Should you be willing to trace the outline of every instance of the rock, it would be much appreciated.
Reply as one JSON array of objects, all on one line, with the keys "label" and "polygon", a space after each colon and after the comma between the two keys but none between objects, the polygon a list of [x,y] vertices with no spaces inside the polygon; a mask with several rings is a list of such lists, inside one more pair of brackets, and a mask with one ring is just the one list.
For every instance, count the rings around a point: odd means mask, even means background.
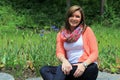
[{"label": "rock", "polygon": [[100,72],[99,70],[99,76],[98,74],[97,80],[120,80],[120,74],[112,74],[105,72]]},{"label": "rock", "polygon": [[[105,72],[103,72],[99,71],[98,76],[96,80],[120,80],[120,74],[112,74]],[[44,80],[40,77],[36,77],[38,78],[29,78],[25,80]]]},{"label": "rock", "polygon": [[15,80],[13,76],[7,73],[0,72],[0,80]]}]

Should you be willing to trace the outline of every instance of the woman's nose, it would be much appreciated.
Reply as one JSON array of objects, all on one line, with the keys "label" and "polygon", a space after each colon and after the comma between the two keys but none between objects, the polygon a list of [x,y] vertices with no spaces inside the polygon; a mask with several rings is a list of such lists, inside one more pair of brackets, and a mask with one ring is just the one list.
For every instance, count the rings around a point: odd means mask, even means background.
[{"label": "woman's nose", "polygon": [[73,18],[74,19],[76,19],[75,15]]}]

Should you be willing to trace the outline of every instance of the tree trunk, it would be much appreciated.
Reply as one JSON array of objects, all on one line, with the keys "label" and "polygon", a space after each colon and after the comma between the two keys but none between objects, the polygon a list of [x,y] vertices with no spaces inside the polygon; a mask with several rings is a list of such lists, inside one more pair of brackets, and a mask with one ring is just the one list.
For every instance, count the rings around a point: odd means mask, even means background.
[{"label": "tree trunk", "polygon": [[105,0],[101,0],[100,9],[100,14],[102,15],[104,12],[104,6]]},{"label": "tree trunk", "polygon": [[70,0],[66,0],[67,10],[70,6],[71,1]]}]

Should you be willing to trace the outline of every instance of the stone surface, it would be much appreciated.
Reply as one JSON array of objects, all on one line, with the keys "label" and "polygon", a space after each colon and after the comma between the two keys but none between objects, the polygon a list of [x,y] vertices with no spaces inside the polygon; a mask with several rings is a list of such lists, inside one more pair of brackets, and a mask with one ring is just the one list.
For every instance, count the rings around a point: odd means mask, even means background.
[{"label": "stone surface", "polygon": [[120,74],[112,74],[105,72],[100,72],[100,70],[98,76],[97,80],[120,80]]},{"label": "stone surface", "polygon": [[[105,72],[100,72],[100,70],[98,76],[97,80],[120,80],[120,74],[112,74]],[[40,77],[38,78],[31,78],[25,80],[44,80]]]},{"label": "stone surface", "polygon": [[11,75],[7,73],[0,72],[0,80],[14,80],[14,77]]},{"label": "stone surface", "polygon": [[[97,80],[120,80],[120,74],[112,74],[104,72],[100,72],[100,70],[98,76]],[[2,73],[1,71],[0,76],[0,80],[15,80],[13,76],[7,73]],[[36,77],[38,78],[29,78],[25,80],[44,80],[40,77]]]}]

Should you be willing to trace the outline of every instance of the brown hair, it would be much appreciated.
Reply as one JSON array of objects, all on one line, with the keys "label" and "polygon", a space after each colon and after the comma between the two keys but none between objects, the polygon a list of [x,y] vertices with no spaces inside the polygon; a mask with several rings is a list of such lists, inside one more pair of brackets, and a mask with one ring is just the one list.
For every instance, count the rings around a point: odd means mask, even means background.
[{"label": "brown hair", "polygon": [[83,32],[84,32],[86,28],[85,21],[84,13],[81,7],[77,5],[73,5],[75,6],[71,6],[68,10],[66,14],[65,26],[63,27],[67,30],[68,30],[72,31],[70,29],[70,25],[68,20],[69,18],[70,17],[71,17],[74,12],[79,10],[81,14],[81,18],[82,16],[81,21],[79,24],[79,25],[82,24],[83,26]]}]

